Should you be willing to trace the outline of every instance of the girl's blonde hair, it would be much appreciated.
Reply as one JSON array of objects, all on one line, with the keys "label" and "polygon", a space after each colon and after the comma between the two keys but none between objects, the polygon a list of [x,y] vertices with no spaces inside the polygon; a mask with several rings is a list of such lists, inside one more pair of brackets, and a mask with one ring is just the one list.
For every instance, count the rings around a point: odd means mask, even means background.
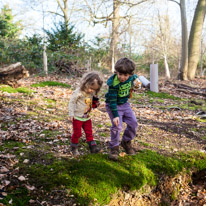
[{"label": "girl's blonde hair", "polygon": [[102,86],[103,82],[103,78],[101,74],[102,73],[100,73],[96,71],[92,71],[92,72],[85,73],[82,78],[80,84],[80,89],[81,91],[85,91],[85,89],[91,86],[91,87],[97,84],[99,85],[99,89],[96,90],[96,95],[99,92]]}]

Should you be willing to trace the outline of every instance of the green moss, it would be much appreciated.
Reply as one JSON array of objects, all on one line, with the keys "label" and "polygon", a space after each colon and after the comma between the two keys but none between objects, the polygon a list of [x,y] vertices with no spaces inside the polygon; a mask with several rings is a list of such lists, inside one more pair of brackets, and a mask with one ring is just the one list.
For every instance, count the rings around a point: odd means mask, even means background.
[{"label": "green moss", "polygon": [[197,121],[201,122],[206,123],[206,119],[204,119],[196,118]]},{"label": "green moss", "polygon": [[[82,156],[77,159],[63,159],[59,160],[51,155],[41,153],[41,151],[33,152],[29,151],[27,155],[31,162],[30,167],[24,164],[19,163],[20,170],[25,174],[29,174],[29,178],[30,184],[34,185],[37,187],[43,185],[44,189],[49,190],[63,186],[69,190],[71,194],[75,195],[78,203],[82,205],[88,205],[93,203],[95,198],[101,206],[109,203],[112,194],[116,193],[117,191],[126,187],[131,190],[138,190],[147,185],[153,186],[157,184],[158,174],[174,175],[184,170],[185,166],[188,169],[194,167],[201,169],[205,167],[206,169],[206,156],[197,152],[189,154],[180,154],[176,157],[167,157],[149,150],[140,151],[137,155],[131,156],[120,157],[118,162],[114,162],[109,160],[107,155],[99,154]],[[175,198],[175,193],[173,198]]]},{"label": "green moss", "polygon": [[147,143],[139,141],[138,143],[144,146],[148,147],[150,145]]},{"label": "green moss", "polygon": [[17,150],[13,151],[15,154],[19,154],[21,152],[25,150],[23,149],[22,149],[26,144],[22,142],[16,141],[6,140],[8,141],[4,141],[2,147],[1,145],[0,151],[7,150],[7,149],[12,150],[14,148],[18,148]]},{"label": "green moss", "polygon": [[110,127],[112,126],[112,123],[110,122],[108,122],[104,124],[107,126]]},{"label": "green moss", "polygon": [[12,121],[8,122],[2,122],[1,124],[1,128],[0,126],[1,130],[6,131],[7,131],[10,126],[16,124],[16,122]]},{"label": "green moss", "polygon": [[195,167],[200,170],[205,169],[206,167],[206,155],[204,153],[196,151],[190,151],[192,152],[184,153],[182,152],[178,153],[179,158],[184,162],[185,166],[185,167],[189,168],[191,167]]},{"label": "green moss", "polygon": [[177,173],[178,172],[182,171],[182,170],[184,167],[184,163],[176,158],[167,157],[163,156],[160,155],[155,152],[148,150],[144,151],[142,151],[139,155],[140,159],[144,162],[148,169],[149,168],[153,170],[153,171],[157,173],[161,173],[164,171],[165,174],[169,175],[173,175]]},{"label": "green moss", "polygon": [[151,103],[155,102],[155,100],[151,98],[149,101],[149,103],[153,104]]},{"label": "green moss", "polygon": [[146,94],[150,97],[162,99],[168,99],[177,100],[181,100],[181,98],[177,97],[176,97],[167,93],[160,92],[158,93],[150,91],[148,91],[144,94]]},{"label": "green moss", "polygon": [[164,100],[162,99],[156,99],[156,101],[160,103],[164,103]]},{"label": "green moss", "polygon": [[41,130],[41,134],[45,134],[45,137],[48,137],[46,138],[51,137],[56,137],[54,136],[58,135],[62,133],[58,131],[47,130],[43,130],[42,132]]},{"label": "green moss", "polygon": [[1,86],[0,91],[11,93],[16,93],[17,91],[17,90],[9,86]]},{"label": "green moss", "polygon": [[104,137],[109,136],[105,133],[99,133],[101,134],[99,135]]},{"label": "green moss", "polygon": [[17,93],[17,92],[21,93],[30,94],[36,91],[30,90],[32,89],[22,87],[16,88],[16,89],[9,86],[1,86],[0,90],[4,92],[13,93]]},{"label": "green moss", "polygon": [[32,84],[31,87],[39,87],[54,86],[58,86],[68,88],[72,87],[71,86],[71,85],[64,83],[53,81],[43,81],[45,82],[35,83],[37,84]]},{"label": "green moss", "polygon": [[12,200],[12,206],[22,206],[29,205],[29,200],[33,198],[29,197],[29,194],[27,189],[22,187],[18,187],[13,190],[9,192],[9,193],[4,199],[0,200],[0,203],[2,203],[6,205],[6,206],[10,206],[9,201]]},{"label": "green moss", "polygon": [[20,87],[16,89],[19,93],[22,93],[29,94],[36,92],[28,88]]},{"label": "green moss", "polygon": [[47,98],[48,99],[44,99],[44,101],[46,101],[48,103],[53,104],[51,103],[56,103],[56,100]]},{"label": "green moss", "polygon": [[99,128],[102,128],[104,126],[100,124],[96,126]]},{"label": "green moss", "polygon": [[27,111],[27,116],[38,116],[38,113],[33,111]]},{"label": "green moss", "polygon": [[135,93],[135,92],[132,94],[132,98],[135,99],[140,99],[146,95],[143,93]]},{"label": "green moss", "polygon": [[180,188],[180,187],[178,184],[177,187],[173,189],[173,191],[171,195],[171,199],[172,201],[176,200],[179,194]]}]

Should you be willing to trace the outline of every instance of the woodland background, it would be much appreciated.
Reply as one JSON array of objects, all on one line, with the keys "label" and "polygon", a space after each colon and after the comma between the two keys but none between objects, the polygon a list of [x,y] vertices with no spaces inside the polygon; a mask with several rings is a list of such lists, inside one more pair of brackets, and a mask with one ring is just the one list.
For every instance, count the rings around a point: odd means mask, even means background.
[{"label": "woodland background", "polygon": [[[1,1],[1,16],[0,27],[1,31],[0,36],[1,52],[0,50],[1,65],[11,64],[20,61],[29,70],[36,73],[43,72],[43,63],[42,59],[44,47],[47,54],[49,72],[55,71],[64,64],[71,65],[78,68],[90,67],[93,69],[102,69],[113,70],[115,61],[119,58],[124,56],[128,56],[136,62],[138,70],[149,71],[149,65],[154,62],[159,64],[159,70],[166,78],[177,77],[180,79],[193,79],[195,75],[203,76],[205,72],[205,26],[204,22],[205,10],[205,1],[199,1],[153,0],[132,0],[128,1],[110,0],[86,0],[76,1],[60,0],[40,1],[20,0],[17,2],[9,5]],[[27,18],[28,13],[34,14]],[[10,8],[13,7],[14,11]]]},{"label": "woodland background", "polygon": [[[59,0],[17,0],[8,4],[1,0],[0,27],[0,79],[5,77],[3,71],[7,66],[20,61],[30,73],[30,78],[26,75],[17,82],[16,76],[12,75],[12,84],[8,85],[2,81],[0,86],[0,206],[54,206],[99,205],[120,206],[124,205],[133,206],[144,206],[169,205],[174,206],[187,205],[202,206],[206,205],[206,119],[205,38],[205,24],[206,0],[191,1],[177,0],[124,0],[81,0],[77,1]],[[105,100],[104,96],[107,90],[106,81],[113,73],[115,60],[125,56],[131,58],[135,63],[137,68],[135,72],[149,79],[149,68],[151,63],[158,63],[159,69],[159,93],[152,92],[147,88],[143,88],[134,93],[130,103],[138,121],[138,131],[133,143],[138,153],[133,156],[127,156],[121,147],[119,161],[115,162],[108,159],[108,142],[110,138],[110,132],[111,122],[105,110]],[[79,150],[81,155],[75,158],[70,151],[70,140],[72,132],[72,124],[68,117],[68,103],[71,95],[81,80],[81,75],[89,70],[97,70],[102,72],[105,81],[100,93],[100,107],[94,110],[92,118],[94,137],[101,150],[99,154],[90,154],[87,145],[84,134],[80,141]],[[179,14],[171,12],[175,6]],[[32,18],[27,17],[28,12],[32,14]]]}]

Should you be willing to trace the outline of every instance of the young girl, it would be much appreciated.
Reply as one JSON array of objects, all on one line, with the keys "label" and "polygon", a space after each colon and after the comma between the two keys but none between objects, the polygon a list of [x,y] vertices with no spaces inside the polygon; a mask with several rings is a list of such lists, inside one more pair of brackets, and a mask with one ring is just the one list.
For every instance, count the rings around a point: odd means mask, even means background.
[{"label": "young girl", "polygon": [[100,90],[101,87],[103,83],[103,80],[100,74],[101,73],[95,72],[93,72],[95,71],[84,74],[83,76],[79,86],[73,93],[70,100],[69,105],[69,116],[72,122],[73,126],[73,133],[71,139],[71,150],[72,152],[75,156],[79,155],[78,148],[79,139],[82,134],[81,129],[82,127],[86,135],[86,139],[91,153],[97,153],[99,152],[99,148],[97,147],[96,143],[93,139],[92,128],[92,124],[90,114],[92,108],[96,108],[99,104],[98,99],[96,96]]}]

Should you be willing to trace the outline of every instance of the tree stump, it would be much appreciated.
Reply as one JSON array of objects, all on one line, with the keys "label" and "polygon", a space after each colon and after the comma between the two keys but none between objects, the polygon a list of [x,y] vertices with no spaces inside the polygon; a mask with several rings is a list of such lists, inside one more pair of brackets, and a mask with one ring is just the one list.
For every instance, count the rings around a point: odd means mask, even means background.
[{"label": "tree stump", "polygon": [[29,73],[21,63],[22,62],[18,62],[14,64],[12,64],[6,67],[0,68],[0,84],[6,84],[13,87],[18,87],[18,80],[24,78],[29,77]]}]

